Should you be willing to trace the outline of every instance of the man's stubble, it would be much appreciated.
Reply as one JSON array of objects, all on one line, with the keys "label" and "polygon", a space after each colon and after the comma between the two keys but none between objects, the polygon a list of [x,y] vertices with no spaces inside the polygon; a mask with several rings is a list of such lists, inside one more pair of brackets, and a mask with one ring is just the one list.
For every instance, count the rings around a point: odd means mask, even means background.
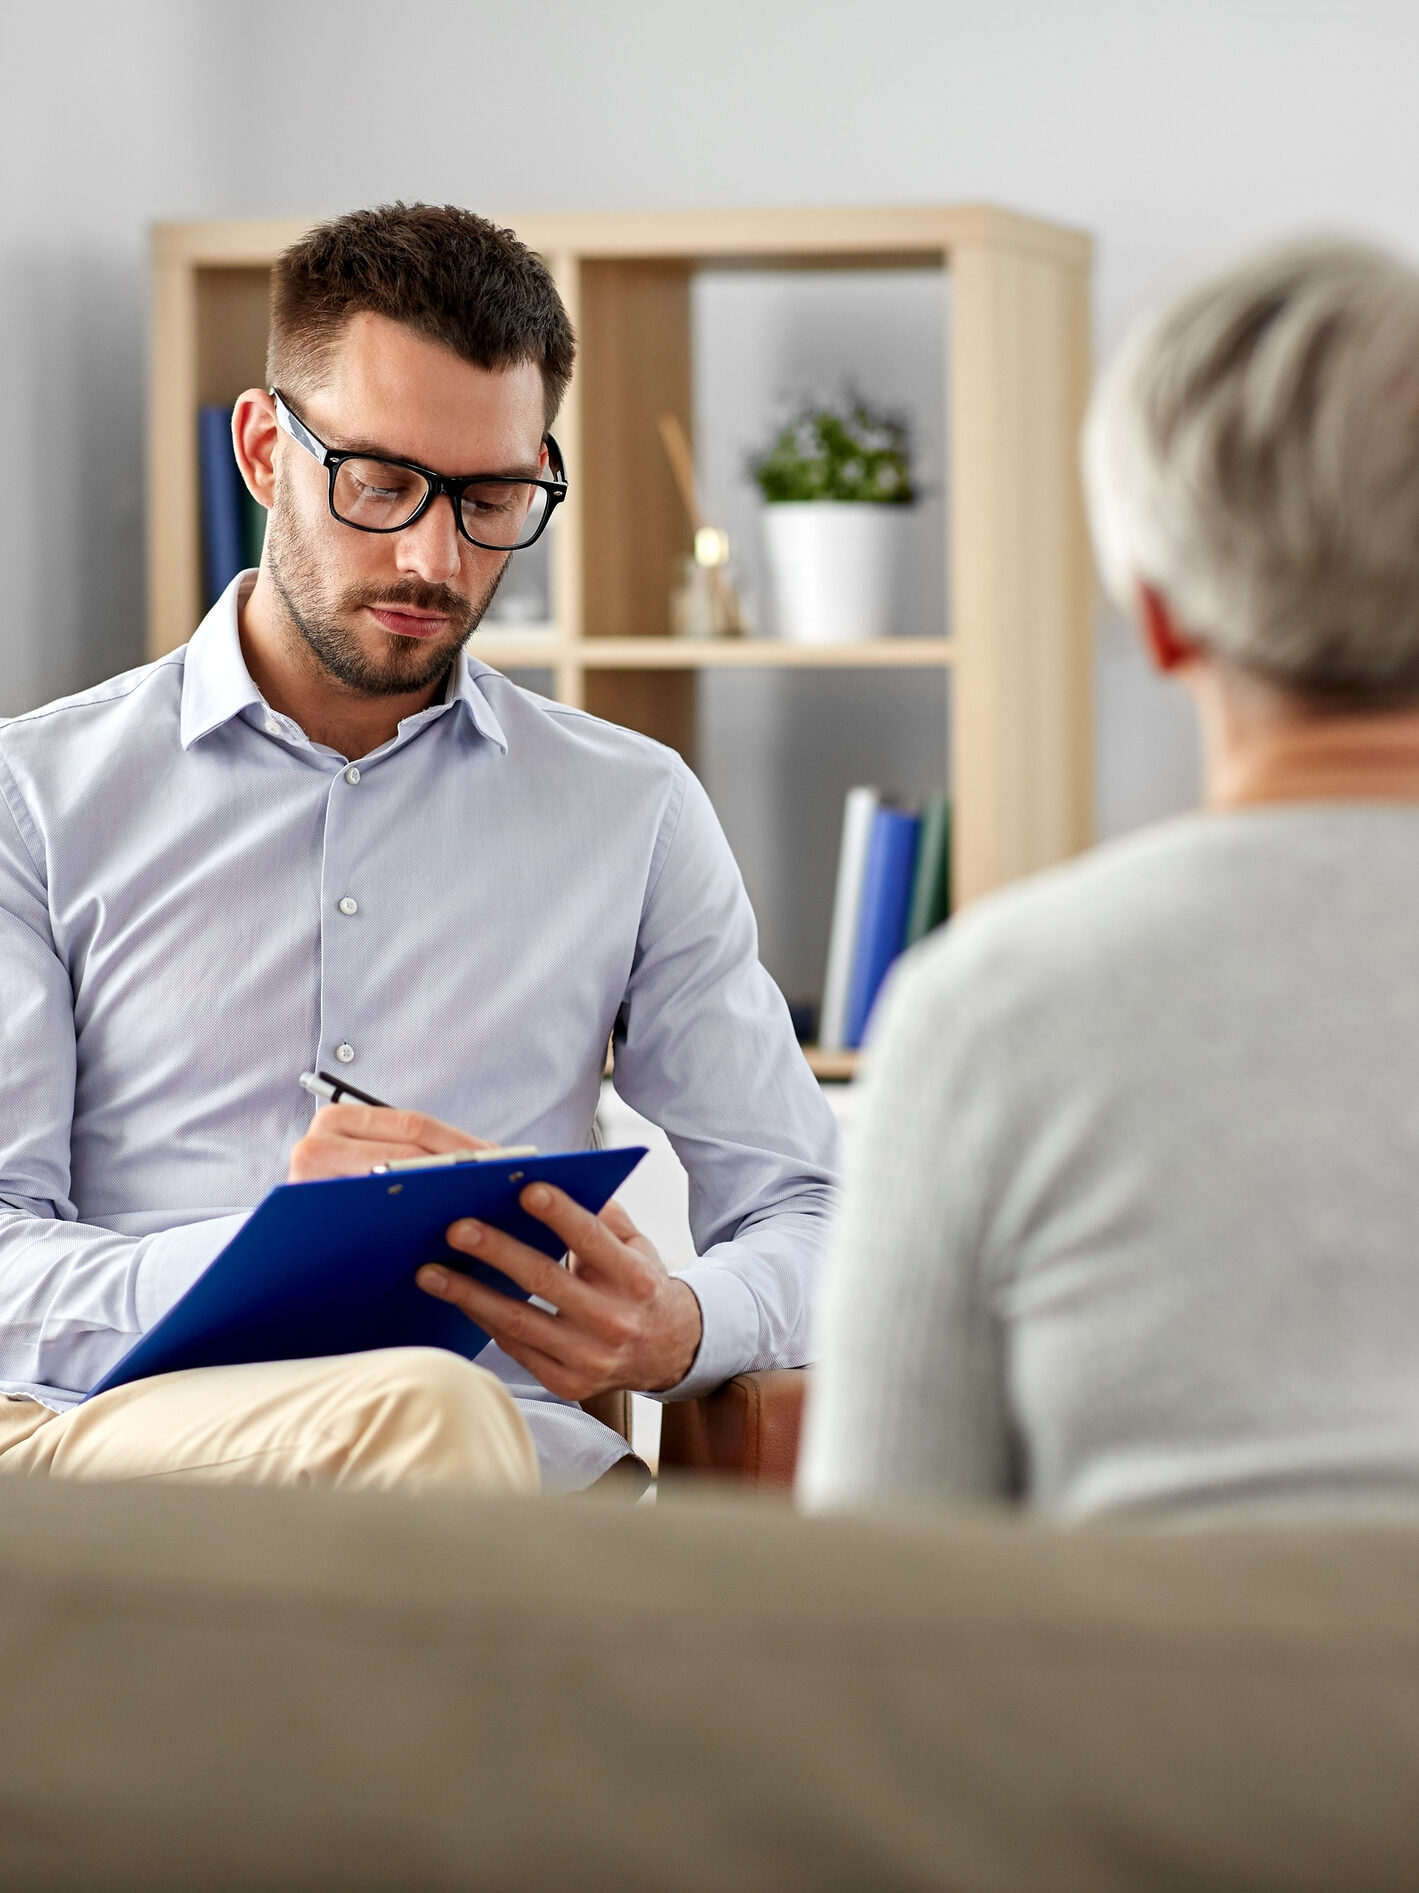
[{"label": "man's stubble", "polygon": [[[274,586],[292,626],[322,670],[348,689],[366,697],[403,696],[427,689],[442,680],[484,615],[508,566],[506,558],[482,598],[472,601],[449,586],[427,584],[411,577],[386,586],[357,585],[332,593],[323,578],[319,557],[294,524],[294,510],[279,473],[267,530],[267,561]],[[361,609],[399,606],[444,615],[453,629],[434,641],[386,634],[384,659],[372,657],[352,627]]]}]

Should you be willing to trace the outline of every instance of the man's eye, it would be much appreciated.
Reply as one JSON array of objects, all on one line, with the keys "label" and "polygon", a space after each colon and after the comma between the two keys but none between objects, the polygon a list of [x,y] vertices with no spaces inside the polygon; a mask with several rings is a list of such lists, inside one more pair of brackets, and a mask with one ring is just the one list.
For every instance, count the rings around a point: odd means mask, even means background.
[{"label": "man's eye", "polygon": [[464,512],[480,519],[490,519],[525,513],[530,502],[530,488],[517,482],[505,484],[491,483],[465,489],[463,499]]}]

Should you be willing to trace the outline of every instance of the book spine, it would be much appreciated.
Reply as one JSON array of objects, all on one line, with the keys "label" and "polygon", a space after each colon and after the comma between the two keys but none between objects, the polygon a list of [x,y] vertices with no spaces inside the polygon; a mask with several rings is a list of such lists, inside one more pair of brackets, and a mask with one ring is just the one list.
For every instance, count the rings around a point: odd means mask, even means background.
[{"label": "book spine", "polygon": [[199,462],[206,604],[209,608],[243,567],[242,482],[232,447],[230,410],[217,406],[203,406],[199,411]]},{"label": "book spine", "polygon": [[873,821],[879,805],[879,791],[870,787],[850,788],[845,799],[836,884],[818,1035],[819,1046],[828,1051],[845,1049],[848,994],[858,930],[864,870]]},{"label": "book spine", "polygon": [[907,945],[913,945],[945,920],[950,910],[951,840],[951,805],[946,797],[932,797],[923,811],[921,836],[913,885],[906,939]]},{"label": "book spine", "polygon": [[847,1010],[846,1043],[851,1049],[861,1045],[876,998],[890,966],[904,947],[921,824],[920,816],[889,808],[879,808],[874,818],[863,881],[861,908]]}]

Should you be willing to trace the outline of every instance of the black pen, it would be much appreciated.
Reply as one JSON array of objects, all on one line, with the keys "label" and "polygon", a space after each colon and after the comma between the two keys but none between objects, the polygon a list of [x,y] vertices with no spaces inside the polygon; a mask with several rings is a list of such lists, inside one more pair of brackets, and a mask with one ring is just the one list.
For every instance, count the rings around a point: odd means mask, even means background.
[{"label": "black pen", "polygon": [[383,1109],[392,1108],[379,1099],[325,1072],[311,1073],[307,1072],[300,1075],[298,1082],[309,1094],[323,1102],[336,1103],[347,1097],[374,1107]]},{"label": "black pen", "polygon": [[[393,1160],[373,1167],[371,1174],[384,1174],[388,1172],[439,1167],[537,1155],[537,1147],[533,1145],[493,1146],[480,1150],[459,1150],[448,1153]],[[344,1098],[351,1098],[380,1109],[393,1108],[371,1095],[324,1072],[301,1074],[298,1081],[309,1094],[323,1102],[338,1103]]]}]

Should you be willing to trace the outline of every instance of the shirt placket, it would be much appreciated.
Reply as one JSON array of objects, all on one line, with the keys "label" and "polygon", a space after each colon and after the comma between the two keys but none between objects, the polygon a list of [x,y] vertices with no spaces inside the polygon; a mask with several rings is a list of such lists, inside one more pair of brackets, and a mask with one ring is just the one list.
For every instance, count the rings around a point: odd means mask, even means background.
[{"label": "shirt placket", "polygon": [[369,961],[367,933],[376,917],[363,871],[373,822],[377,816],[378,783],[369,767],[351,763],[334,775],[327,794],[321,880],[320,953],[320,1025],[319,1064],[330,1071],[347,1071],[358,1084],[362,1050],[363,998]]}]

